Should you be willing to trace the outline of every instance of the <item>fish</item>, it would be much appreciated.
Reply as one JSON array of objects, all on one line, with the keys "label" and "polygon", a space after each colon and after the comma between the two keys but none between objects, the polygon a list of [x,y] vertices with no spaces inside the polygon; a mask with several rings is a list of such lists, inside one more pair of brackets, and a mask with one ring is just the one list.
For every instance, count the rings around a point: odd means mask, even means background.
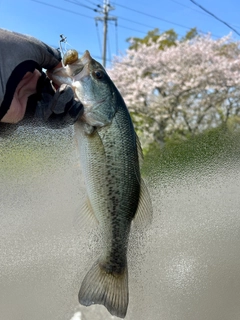
[{"label": "fish", "polygon": [[[84,105],[84,114],[75,124],[75,132],[78,142],[80,154],[80,160],[87,193],[87,200],[84,209],[84,214],[94,215],[98,222],[103,239],[102,253],[85,276],[82,282],[78,296],[80,304],[87,306],[94,304],[103,304],[111,314],[121,318],[126,316],[129,300],[127,254],[129,236],[132,222],[142,226],[151,222],[152,216],[152,205],[150,195],[145,183],[141,176],[140,167],[143,158],[141,146],[126,105],[120,93],[101,64],[92,58],[87,50],[80,59],[70,59],[70,63],[64,67],[52,72],[48,72],[49,78],[59,85],[64,83],[70,84],[75,93],[75,97]],[[66,56],[64,62],[69,61]]]}]

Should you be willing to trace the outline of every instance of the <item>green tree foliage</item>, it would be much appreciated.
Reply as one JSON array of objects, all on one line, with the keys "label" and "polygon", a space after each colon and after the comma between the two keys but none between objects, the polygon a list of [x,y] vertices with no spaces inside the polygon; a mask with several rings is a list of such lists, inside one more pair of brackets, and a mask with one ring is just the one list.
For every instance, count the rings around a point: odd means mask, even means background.
[{"label": "green tree foliage", "polygon": [[194,39],[197,35],[198,37],[198,33],[196,28],[193,28],[189,30],[184,37],[181,38],[181,41],[186,41]]},{"label": "green tree foliage", "polygon": [[[160,33],[160,29],[156,28],[148,32],[147,35],[143,38],[139,38],[135,37],[126,39],[128,40],[126,41],[130,43],[129,49],[138,49],[139,44],[144,44],[149,45],[150,41],[155,42],[153,43],[157,42],[160,37],[164,37],[163,38],[160,42],[159,49],[163,50],[168,47],[175,46],[178,39],[178,34],[172,29],[170,29],[164,32]],[[181,38],[180,41],[185,41],[190,40],[197,36],[198,34],[196,28],[191,28],[186,34],[186,35]]]}]

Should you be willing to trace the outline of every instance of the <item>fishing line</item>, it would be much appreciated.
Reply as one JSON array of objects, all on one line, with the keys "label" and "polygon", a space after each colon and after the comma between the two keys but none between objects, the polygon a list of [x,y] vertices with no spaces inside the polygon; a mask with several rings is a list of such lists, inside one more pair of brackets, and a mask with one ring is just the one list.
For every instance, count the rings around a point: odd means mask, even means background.
[{"label": "fishing line", "polygon": [[[67,37],[62,34],[60,34],[59,47],[60,45],[60,51],[62,55],[62,58],[67,51],[68,51],[67,46],[71,48],[72,48],[72,45],[71,44],[67,42]],[[62,62],[63,66],[65,67],[63,60]],[[64,47],[63,49],[63,45],[64,43]]]}]

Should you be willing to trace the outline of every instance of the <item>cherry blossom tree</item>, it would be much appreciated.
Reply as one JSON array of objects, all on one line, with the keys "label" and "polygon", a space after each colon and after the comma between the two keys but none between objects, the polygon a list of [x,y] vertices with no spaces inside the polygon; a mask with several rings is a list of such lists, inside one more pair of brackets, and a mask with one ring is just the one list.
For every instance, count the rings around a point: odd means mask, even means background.
[{"label": "cherry blossom tree", "polygon": [[159,50],[159,44],[163,39],[164,35],[154,42],[150,39],[148,43],[138,44],[137,48],[127,50],[125,55],[115,57],[112,67],[107,71],[121,93],[130,111],[141,139],[145,146],[154,141],[162,143],[169,137],[176,135],[184,137],[202,132],[207,129],[218,126],[228,121],[229,117],[237,117],[240,113],[240,50],[239,43],[232,40],[231,35],[226,36],[217,40],[213,40],[210,35],[206,36],[197,36],[193,39],[185,41],[176,41],[175,45]]}]

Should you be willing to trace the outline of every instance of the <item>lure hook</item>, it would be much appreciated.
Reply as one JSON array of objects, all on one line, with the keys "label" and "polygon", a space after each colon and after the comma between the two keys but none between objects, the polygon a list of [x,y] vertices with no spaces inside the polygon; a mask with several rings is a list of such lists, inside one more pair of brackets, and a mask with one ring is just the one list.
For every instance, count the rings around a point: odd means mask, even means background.
[{"label": "lure hook", "polygon": [[64,52],[62,47],[62,43],[66,43],[67,41],[67,37],[66,37],[62,34],[60,34],[60,42],[59,40],[60,49],[63,56],[64,54]]}]

